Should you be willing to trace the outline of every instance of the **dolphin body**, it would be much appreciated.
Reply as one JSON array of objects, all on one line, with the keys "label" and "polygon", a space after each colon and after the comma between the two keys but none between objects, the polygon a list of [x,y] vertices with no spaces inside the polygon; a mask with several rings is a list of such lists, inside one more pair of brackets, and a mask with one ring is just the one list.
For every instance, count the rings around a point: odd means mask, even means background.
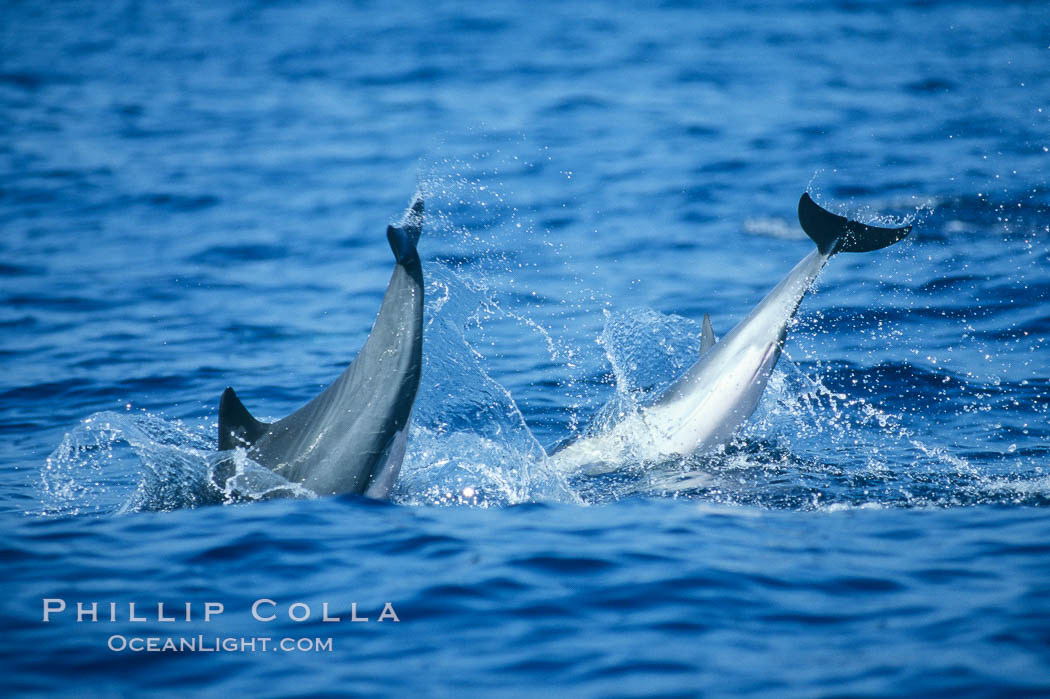
[{"label": "dolphin body", "polygon": [[399,472],[404,457],[409,420],[420,378],[423,326],[423,282],[421,264],[416,248],[422,228],[423,201],[418,195],[400,225],[387,228],[387,239],[397,260],[371,333],[354,360],[332,384],[296,412],[270,425],[256,420],[246,409],[230,386],[222,394],[219,409],[218,450],[244,449],[247,457],[287,480],[302,485],[320,495],[351,493],[380,498],[387,497]]},{"label": "dolphin body", "polygon": [[716,343],[708,318],[705,314],[700,358],[654,402],[605,432],[560,445],[550,456],[561,470],[583,470],[594,474],[611,470],[626,456],[643,461],[671,458],[709,451],[727,443],[756,408],[773,369],[780,356],[789,325],[807,291],[830,258],[840,252],[866,252],[886,247],[904,238],[912,227],[882,228],[862,224],[822,209],[804,192],[797,210],[802,228],[817,245],[730,333]]}]

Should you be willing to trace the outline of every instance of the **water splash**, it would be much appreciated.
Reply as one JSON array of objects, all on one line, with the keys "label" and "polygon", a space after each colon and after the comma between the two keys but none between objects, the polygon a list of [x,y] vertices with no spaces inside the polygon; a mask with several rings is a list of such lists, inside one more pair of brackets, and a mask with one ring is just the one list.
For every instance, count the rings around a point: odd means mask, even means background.
[{"label": "water splash", "polygon": [[[552,466],[542,445],[537,441],[508,390],[488,374],[483,365],[484,357],[471,346],[465,335],[471,327],[483,322],[478,310],[491,301],[486,287],[475,284],[440,265],[428,265],[424,368],[414,411],[408,451],[393,496],[394,501],[416,504],[467,504],[484,506],[535,501],[578,501]],[[491,305],[485,313],[493,313],[499,306]]]},{"label": "water splash", "polygon": [[45,515],[116,514],[144,511],[164,511],[215,504],[227,504],[281,497],[309,498],[315,495],[300,485],[289,482],[249,459],[243,450],[226,453],[215,452],[208,425],[194,427],[150,413],[124,413],[108,411],[93,414],[79,423],[44,462],[40,483],[42,510]]},{"label": "water splash", "polygon": [[201,433],[180,423],[146,413],[123,413],[107,411],[93,414],[80,422],[46,460],[41,472],[42,512],[53,515],[114,514],[150,509],[161,510],[203,504],[212,500],[207,487],[209,470],[206,454],[207,442]]}]

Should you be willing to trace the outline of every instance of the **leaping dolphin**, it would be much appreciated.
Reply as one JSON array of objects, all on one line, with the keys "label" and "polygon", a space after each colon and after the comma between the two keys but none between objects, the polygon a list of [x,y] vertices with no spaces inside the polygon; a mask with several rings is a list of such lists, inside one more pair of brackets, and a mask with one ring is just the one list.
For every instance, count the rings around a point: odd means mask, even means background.
[{"label": "leaping dolphin", "polygon": [[780,356],[789,324],[807,291],[830,258],[840,252],[865,252],[884,248],[904,238],[912,227],[884,228],[866,225],[823,210],[805,192],[798,203],[798,217],[803,230],[818,245],[726,336],[716,343],[706,315],[700,358],[653,403],[607,431],[564,444],[551,453],[555,464],[564,470],[584,469],[593,473],[611,470],[625,454],[642,461],[671,458],[705,452],[727,443],[756,408],[771,373]]},{"label": "leaping dolphin", "polygon": [[397,260],[371,333],[355,359],[332,384],[298,411],[270,425],[254,419],[229,386],[220,400],[218,446],[220,451],[243,447],[251,460],[320,495],[350,493],[382,498],[388,495],[399,472],[405,452],[410,415],[420,379],[423,325],[423,282],[421,264],[416,248],[421,232],[424,205],[418,194],[400,225],[387,228],[387,239]]}]

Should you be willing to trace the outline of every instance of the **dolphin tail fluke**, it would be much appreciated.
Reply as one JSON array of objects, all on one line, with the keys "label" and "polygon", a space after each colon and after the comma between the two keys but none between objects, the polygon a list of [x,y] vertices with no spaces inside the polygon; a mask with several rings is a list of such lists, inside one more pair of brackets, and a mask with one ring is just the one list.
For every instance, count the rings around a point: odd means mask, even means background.
[{"label": "dolphin tail fluke", "polygon": [[410,208],[400,223],[396,226],[388,226],[387,235],[389,243],[398,263],[405,263],[419,258],[416,249],[421,233],[424,209],[424,203],[421,195],[417,194]]},{"label": "dolphin tail fluke", "polygon": [[269,429],[270,425],[257,420],[246,409],[231,387],[227,387],[223,393],[220,402],[218,419],[219,423],[218,450],[222,451],[238,447],[249,448]]},{"label": "dolphin tail fluke", "polygon": [[830,256],[839,252],[868,252],[886,247],[904,238],[912,230],[910,225],[897,228],[885,228],[866,225],[829,212],[814,202],[808,193],[804,193],[799,201],[798,210],[799,221],[806,234],[814,241],[822,254]]},{"label": "dolphin tail fluke", "polygon": [[710,319],[709,314],[705,313],[703,321],[701,336],[701,343],[700,354],[704,353],[715,345],[716,341]]}]

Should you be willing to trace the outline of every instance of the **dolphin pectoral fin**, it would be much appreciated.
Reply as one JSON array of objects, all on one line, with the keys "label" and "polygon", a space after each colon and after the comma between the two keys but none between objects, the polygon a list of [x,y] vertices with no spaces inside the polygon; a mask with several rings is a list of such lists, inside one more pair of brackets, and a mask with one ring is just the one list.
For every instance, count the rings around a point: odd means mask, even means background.
[{"label": "dolphin pectoral fin", "polygon": [[400,263],[405,263],[419,258],[416,249],[421,233],[424,209],[424,204],[421,195],[417,194],[411,206],[400,223],[396,226],[388,226],[387,233],[388,240],[396,259]]},{"label": "dolphin pectoral fin", "polygon": [[715,345],[716,341],[710,319],[709,314],[705,313],[703,320],[703,324],[702,328],[700,354],[706,353],[709,349]]},{"label": "dolphin pectoral fin", "polygon": [[911,231],[911,225],[895,228],[885,228],[866,225],[829,212],[814,202],[807,192],[801,196],[798,207],[798,215],[800,223],[805,232],[815,243],[822,254],[829,256],[839,252],[868,252],[886,247],[904,238]]},{"label": "dolphin pectoral fin", "polygon": [[219,451],[232,449],[239,446],[245,448],[249,448],[269,429],[270,425],[257,420],[246,409],[231,387],[227,387],[223,393],[220,402],[218,420],[219,424],[218,447]]}]

